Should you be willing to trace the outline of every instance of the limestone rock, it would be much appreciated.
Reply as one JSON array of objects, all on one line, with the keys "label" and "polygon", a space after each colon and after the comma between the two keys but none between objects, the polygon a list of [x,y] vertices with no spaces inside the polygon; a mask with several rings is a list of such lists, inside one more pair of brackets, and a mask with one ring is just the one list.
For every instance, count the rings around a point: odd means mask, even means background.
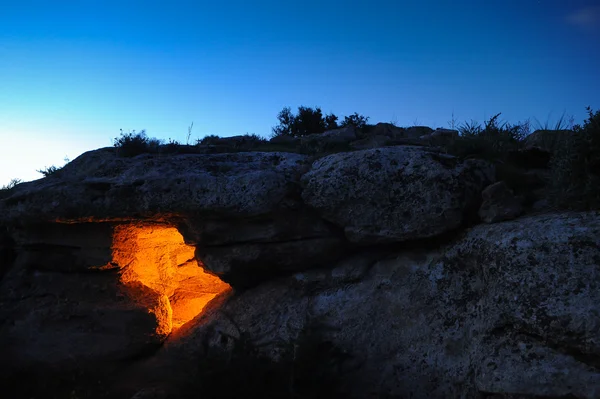
[{"label": "limestone rock", "polygon": [[437,251],[408,251],[351,261],[335,275],[331,270],[303,272],[289,278],[264,284],[231,299],[182,340],[170,343],[169,355],[174,362],[188,357],[201,358],[219,353],[231,355],[241,342],[227,337],[243,337],[244,343],[255,343],[261,354],[280,362],[292,353],[297,359],[306,348],[299,339],[307,328],[331,355],[320,360],[337,364],[336,381],[347,397],[361,398],[376,393],[399,397],[430,398],[476,398],[482,395],[515,395],[519,397],[561,397],[596,398],[600,393],[600,371],[597,366],[600,355],[600,275],[597,270],[600,259],[600,215],[594,212],[534,216],[499,224],[474,226],[453,243]]},{"label": "limestone rock", "polygon": [[297,170],[307,158],[303,155],[288,153],[233,153],[205,155],[201,154],[168,155],[144,154],[131,158],[118,158],[111,149],[101,149],[82,155],[64,167],[58,176],[18,185],[8,198],[0,203],[0,221],[21,224],[58,220],[69,221],[114,220],[151,218],[156,219],[177,215],[244,215],[248,216],[267,213],[281,205],[292,192]]},{"label": "limestone rock", "polygon": [[470,160],[462,162],[455,157],[434,153],[420,147],[400,146],[329,155],[316,161],[309,172],[302,176],[303,189],[302,196],[305,202],[316,209],[324,218],[343,228],[348,239],[361,244],[391,242],[435,236],[458,227],[463,221],[466,206],[479,198],[481,190],[492,182],[493,168],[484,162]]},{"label": "limestone rock", "polygon": [[494,223],[513,219],[519,216],[523,211],[523,207],[521,203],[514,195],[504,181],[499,181],[485,188],[482,193],[483,201],[479,210],[479,215],[484,223]]}]

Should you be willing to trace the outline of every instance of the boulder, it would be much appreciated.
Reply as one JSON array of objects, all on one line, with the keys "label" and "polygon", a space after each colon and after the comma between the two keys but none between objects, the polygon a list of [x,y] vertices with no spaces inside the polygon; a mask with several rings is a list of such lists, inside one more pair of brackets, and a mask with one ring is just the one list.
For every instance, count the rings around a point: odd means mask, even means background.
[{"label": "boulder", "polygon": [[302,197],[306,203],[318,211],[323,218],[343,228],[348,241],[363,244],[399,242],[412,239],[432,237],[457,228],[463,223],[467,206],[479,201],[482,189],[493,181],[494,168],[483,161],[473,160],[462,161],[454,157],[428,151],[422,147],[400,146],[334,154],[324,157],[314,162],[310,171],[302,176],[303,190]]},{"label": "boulder", "polygon": [[520,215],[523,211],[523,207],[520,201],[514,195],[513,191],[508,187],[504,181],[499,181],[485,188],[482,193],[483,201],[479,210],[479,215],[482,221],[486,223],[494,223],[514,219]]}]

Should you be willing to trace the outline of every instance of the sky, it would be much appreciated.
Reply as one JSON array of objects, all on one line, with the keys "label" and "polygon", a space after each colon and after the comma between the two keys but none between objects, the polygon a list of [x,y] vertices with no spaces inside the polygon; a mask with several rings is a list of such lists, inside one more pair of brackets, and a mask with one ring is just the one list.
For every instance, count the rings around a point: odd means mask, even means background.
[{"label": "sky", "polygon": [[600,110],[600,3],[596,0],[342,0],[217,1],[93,0],[21,0],[0,3],[0,187],[15,178],[27,181],[43,177],[37,170],[63,165],[86,151],[111,145],[120,132],[145,129],[149,137],[187,142],[188,128],[193,121],[190,143],[209,134],[228,136],[251,133],[269,137],[282,107],[315,106],[342,117],[357,112],[370,118],[369,123],[393,122],[400,126],[449,127],[449,120],[483,122],[499,112],[501,121],[515,123],[526,120],[553,125],[563,115],[572,116],[577,124],[587,117],[585,106]]}]

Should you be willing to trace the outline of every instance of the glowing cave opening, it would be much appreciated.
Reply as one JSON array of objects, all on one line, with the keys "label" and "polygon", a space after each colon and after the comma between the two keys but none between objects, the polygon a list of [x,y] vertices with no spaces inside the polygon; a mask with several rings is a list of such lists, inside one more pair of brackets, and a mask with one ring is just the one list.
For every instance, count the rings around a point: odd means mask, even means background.
[{"label": "glowing cave opening", "polygon": [[183,237],[176,228],[167,225],[146,225],[122,225],[115,228],[113,235],[112,255],[113,261],[121,267],[120,282],[129,289],[129,293],[132,297],[145,298],[148,304],[148,310],[155,315],[157,323],[157,334],[167,335],[200,314],[207,303],[219,294],[232,288],[217,277],[205,272],[194,256],[195,248],[184,243]]}]

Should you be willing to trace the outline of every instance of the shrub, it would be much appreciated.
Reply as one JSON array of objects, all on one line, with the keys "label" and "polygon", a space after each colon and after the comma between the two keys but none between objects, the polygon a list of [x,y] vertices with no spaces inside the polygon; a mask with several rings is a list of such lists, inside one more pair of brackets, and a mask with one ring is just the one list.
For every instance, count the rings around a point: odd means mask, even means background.
[{"label": "shrub", "polygon": [[198,139],[196,143],[198,145],[214,145],[219,143],[220,137],[217,135],[208,135],[200,139]]},{"label": "shrub", "polygon": [[314,108],[300,106],[292,124],[292,135],[297,137],[315,133],[321,133],[325,131],[326,123],[321,110],[319,107]]},{"label": "shrub", "polygon": [[272,128],[272,137],[283,135],[288,135],[296,137],[304,136],[309,134],[320,133],[324,132],[327,128],[337,126],[337,116],[330,114],[324,117],[320,107],[310,108],[311,107],[298,106],[297,116],[293,114],[290,107],[285,107],[278,113],[277,117],[279,124]]},{"label": "shrub", "polygon": [[10,190],[22,182],[22,180],[17,178],[12,178],[8,184],[4,185],[0,188],[0,190]]},{"label": "shrub", "polygon": [[337,121],[338,121],[338,117],[332,113],[325,116],[325,126],[326,130],[331,130],[335,129],[339,127]]},{"label": "shrub", "polygon": [[486,122],[484,127],[474,121],[458,126],[459,136],[455,139],[443,144],[443,146],[450,154],[465,158],[470,157],[485,159],[491,161],[505,161],[510,152],[523,147],[524,139],[529,132],[529,122],[520,123],[513,125],[507,123],[499,124],[498,117],[502,114],[498,113]]},{"label": "shrub", "polygon": [[130,157],[149,152],[150,148],[150,143],[156,144],[158,140],[154,139],[150,139],[146,136],[145,129],[138,133],[133,132],[125,133],[121,130],[121,136],[114,139],[114,146],[117,150],[118,155],[126,157]]},{"label": "shrub", "polygon": [[48,177],[55,174],[62,169],[62,168],[52,165],[52,166],[37,170],[37,172],[41,173],[44,177]]},{"label": "shrub", "polygon": [[355,113],[349,116],[344,117],[344,120],[341,125],[342,127],[353,126],[357,128],[358,129],[363,129],[367,124],[369,117],[366,117],[355,112]]}]

